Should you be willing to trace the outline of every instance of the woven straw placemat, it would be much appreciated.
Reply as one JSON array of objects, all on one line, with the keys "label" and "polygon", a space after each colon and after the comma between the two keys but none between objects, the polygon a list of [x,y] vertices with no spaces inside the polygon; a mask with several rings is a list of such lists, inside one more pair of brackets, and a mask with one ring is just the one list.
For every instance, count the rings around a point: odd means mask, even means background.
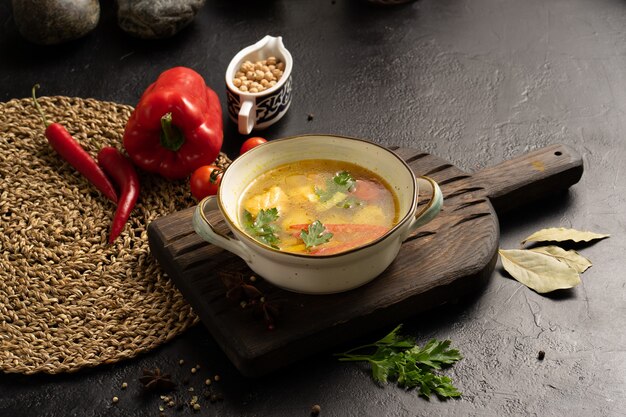
[{"label": "woven straw placemat", "polygon": [[[194,205],[187,181],[167,181],[158,176],[140,172],[141,190],[139,200],[121,236],[110,246],[106,241],[116,207],[80,174],[52,150],[45,137],[43,124],[30,99],[18,99],[0,104],[0,370],[9,373],[60,373],[130,358],[156,347],[176,336],[198,321],[197,317],[170,280],[164,274],[148,250],[147,225],[158,217]],[[62,123],[94,158],[103,146],[114,146],[121,150],[124,126],[132,110],[130,106],[96,100],[64,97],[41,97],[39,101],[49,121]],[[230,162],[222,153],[217,162],[225,167]]]}]

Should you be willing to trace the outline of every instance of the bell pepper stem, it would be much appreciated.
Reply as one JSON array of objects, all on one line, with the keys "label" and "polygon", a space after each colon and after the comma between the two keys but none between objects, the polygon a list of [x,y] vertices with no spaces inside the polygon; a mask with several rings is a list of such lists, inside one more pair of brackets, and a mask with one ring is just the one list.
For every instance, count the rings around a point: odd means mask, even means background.
[{"label": "bell pepper stem", "polygon": [[174,151],[178,151],[183,144],[185,140],[184,136],[179,128],[172,124],[172,113],[168,113],[161,117],[161,145],[167,149]]}]

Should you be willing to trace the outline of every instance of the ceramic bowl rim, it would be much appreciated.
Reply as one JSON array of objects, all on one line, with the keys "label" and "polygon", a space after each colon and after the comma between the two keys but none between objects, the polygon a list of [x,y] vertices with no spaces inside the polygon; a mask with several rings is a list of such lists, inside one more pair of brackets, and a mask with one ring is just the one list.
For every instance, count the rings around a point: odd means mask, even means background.
[{"label": "ceramic bowl rim", "polygon": [[[411,190],[411,205],[401,219],[389,230],[384,234],[376,239],[368,243],[339,253],[323,255],[309,255],[283,251],[273,248],[258,241],[250,236],[234,222],[222,204],[222,198],[223,188],[219,189],[217,197],[217,203],[221,213],[231,230],[235,231],[255,248],[268,252],[291,258],[298,258],[310,261],[344,257],[351,254],[360,252],[378,244],[393,235],[407,222],[415,215],[418,201],[417,202],[418,192],[417,181],[414,173],[410,167],[401,157],[391,150],[383,146],[367,140],[353,137],[329,134],[303,134],[273,140],[251,149],[243,155],[235,159],[231,164],[224,172],[222,180],[227,176],[231,167],[239,161],[242,161],[241,157],[248,155],[247,158],[252,158],[257,150],[262,147],[273,146],[278,146],[282,142],[296,140],[305,137],[317,137],[321,136],[335,138],[342,140],[355,141],[374,146],[393,156],[406,170],[411,173],[413,179]],[[204,221],[209,223],[205,213],[201,212]],[[434,199],[431,199],[426,208],[430,207],[434,203]]]}]

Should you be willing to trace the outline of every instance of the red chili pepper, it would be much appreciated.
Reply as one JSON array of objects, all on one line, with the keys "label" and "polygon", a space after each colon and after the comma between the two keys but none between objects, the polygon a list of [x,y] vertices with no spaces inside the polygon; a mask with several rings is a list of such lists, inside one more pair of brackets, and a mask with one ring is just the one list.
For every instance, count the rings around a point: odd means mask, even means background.
[{"label": "red chili pepper", "polygon": [[45,131],[45,135],[52,148],[102,192],[107,198],[114,202],[117,202],[117,195],[113,186],[102,170],[95,161],[68,132],[65,127],[58,123],[48,124],[44,113],[35,96],[36,89],[40,87],[37,83],[32,90],[32,94],[35,105],[41,116],[46,127]]},{"label": "red chili pepper", "polygon": [[109,176],[116,182],[120,189],[121,194],[119,200],[111,228],[109,239],[109,243],[112,243],[119,235],[123,229],[138,198],[140,188],[137,174],[131,161],[123,155],[116,149],[112,147],[104,147],[98,154],[98,162]]},{"label": "red chili pepper", "polygon": [[134,163],[149,172],[156,172],[170,179],[180,179],[187,176],[200,166],[212,164],[218,155],[222,145],[223,138],[221,106],[217,94],[205,84],[204,80],[197,72],[185,67],[175,67],[162,73],[155,82],[146,89],[127,123],[124,134],[124,147]]}]

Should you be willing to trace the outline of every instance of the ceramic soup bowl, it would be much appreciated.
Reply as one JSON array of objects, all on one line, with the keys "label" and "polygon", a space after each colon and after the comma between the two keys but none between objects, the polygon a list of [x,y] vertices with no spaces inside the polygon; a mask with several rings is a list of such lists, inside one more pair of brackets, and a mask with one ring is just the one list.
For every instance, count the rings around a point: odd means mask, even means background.
[{"label": "ceramic soup bowl", "polygon": [[[256,147],[234,160],[224,173],[218,195],[208,197],[201,201],[194,212],[193,221],[194,230],[205,240],[241,257],[254,272],[273,284],[286,290],[311,294],[325,294],[341,292],[361,286],[381,274],[395,259],[404,240],[416,229],[433,219],[439,212],[444,201],[439,187],[432,179],[425,177],[416,177],[410,168],[399,156],[383,147],[364,140],[326,135],[307,135],[275,140]],[[263,173],[279,165],[307,159],[321,159],[342,160],[362,166],[379,175],[394,189],[399,207],[399,221],[387,233],[375,240],[362,246],[337,254],[317,256],[284,252],[260,243],[245,233],[239,219],[240,202],[243,193],[248,185]],[[208,220],[207,213],[218,208],[233,234],[228,236],[217,231]],[[418,187],[426,187],[432,191],[431,202],[418,210]]]}]

